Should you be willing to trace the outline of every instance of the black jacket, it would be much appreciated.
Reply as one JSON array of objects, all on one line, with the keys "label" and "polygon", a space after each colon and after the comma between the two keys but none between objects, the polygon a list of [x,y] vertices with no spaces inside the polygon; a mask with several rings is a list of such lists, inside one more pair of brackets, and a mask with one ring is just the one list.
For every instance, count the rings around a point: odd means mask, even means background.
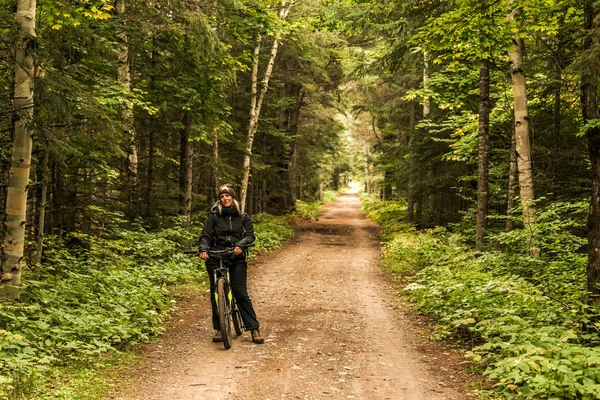
[{"label": "black jacket", "polygon": [[232,210],[223,209],[222,216],[217,207],[213,207],[212,212],[209,216],[203,228],[200,238],[199,252],[203,252],[212,249],[222,249],[236,246],[245,249],[255,241],[254,229],[251,218],[246,214],[240,215],[235,208]]}]

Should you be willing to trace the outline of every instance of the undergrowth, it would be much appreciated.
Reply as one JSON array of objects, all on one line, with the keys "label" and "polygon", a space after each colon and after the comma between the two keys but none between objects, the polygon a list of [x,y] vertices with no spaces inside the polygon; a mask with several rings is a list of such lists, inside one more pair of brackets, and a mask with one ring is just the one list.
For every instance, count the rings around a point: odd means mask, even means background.
[{"label": "undergrowth", "polygon": [[299,219],[312,220],[318,220],[318,214],[322,209],[324,204],[334,201],[339,195],[340,191],[336,191],[330,189],[323,191],[323,201],[322,205],[319,201],[306,202],[301,200],[296,200],[294,213],[293,211],[292,216]]},{"label": "undergrowth", "polygon": [[[137,343],[146,342],[163,332],[163,324],[175,301],[167,289],[176,285],[207,282],[206,274],[200,258],[183,255],[182,250],[186,248],[197,248],[201,224],[194,224],[193,230],[180,223],[171,228],[150,232],[140,227],[121,222],[105,228],[101,236],[73,234],[66,238],[48,237],[45,243],[44,261],[40,267],[24,269],[20,302],[0,303],[0,399],[44,398],[79,399],[71,389],[67,390],[58,384],[50,393],[40,391],[57,372],[73,366],[91,364],[100,355],[118,353]],[[275,249],[293,235],[286,218],[261,214],[254,217],[257,240],[253,253]]]},{"label": "undergrowth", "polygon": [[448,229],[438,228],[420,232],[398,221],[405,220],[406,205],[395,202],[382,202],[364,196],[363,205],[370,218],[385,226],[383,260],[388,269],[403,276],[406,281],[405,292],[417,305],[420,311],[437,321],[436,338],[451,338],[460,340],[468,350],[466,356],[492,381],[490,389],[482,391],[481,395],[509,399],[600,399],[600,353],[597,316],[585,303],[586,255],[580,250],[586,241],[572,232],[580,232],[585,221],[586,203],[555,203],[540,210],[534,233],[541,251],[538,259],[525,256],[531,232],[521,231],[491,233],[486,252],[475,252],[470,238],[463,234],[459,224]]}]

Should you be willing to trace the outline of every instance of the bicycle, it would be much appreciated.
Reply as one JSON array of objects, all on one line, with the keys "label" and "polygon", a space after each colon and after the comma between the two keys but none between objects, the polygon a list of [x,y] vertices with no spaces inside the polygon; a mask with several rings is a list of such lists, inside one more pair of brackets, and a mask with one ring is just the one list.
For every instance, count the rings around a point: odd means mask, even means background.
[{"label": "bicycle", "polygon": [[[227,261],[224,262],[225,257],[231,259],[233,255],[233,248],[221,250],[208,250],[209,257],[214,257],[219,260],[218,267],[213,270],[213,282],[215,282],[215,290],[214,295],[218,310],[222,341],[225,349],[229,349],[232,344],[232,334],[231,325],[232,323],[237,336],[242,335],[245,328],[243,322],[240,311],[238,307],[230,285],[229,268]],[[193,251],[189,250],[183,252],[187,254],[198,254],[197,250]]]}]

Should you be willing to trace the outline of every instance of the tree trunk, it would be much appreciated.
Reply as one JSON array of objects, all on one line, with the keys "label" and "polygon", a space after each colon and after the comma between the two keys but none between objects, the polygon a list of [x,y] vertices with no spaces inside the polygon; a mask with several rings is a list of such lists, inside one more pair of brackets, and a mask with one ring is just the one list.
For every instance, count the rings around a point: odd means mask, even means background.
[{"label": "tree trunk", "polygon": [[[561,99],[562,83],[563,51],[563,46],[560,33],[559,31],[556,58],[556,62],[554,90],[554,116],[553,139],[553,145],[551,159],[551,189],[552,197],[556,200],[557,182],[556,172],[560,157],[561,122]],[[564,21],[560,21],[562,26]]]},{"label": "tree trunk", "polygon": [[416,142],[415,134],[416,135],[415,125],[416,117],[416,106],[414,102],[410,104],[409,120],[410,134],[409,132],[408,143],[407,157],[409,173],[408,191],[407,220],[409,223],[413,223],[415,219],[416,187],[416,178],[414,173],[415,167],[415,161],[414,156],[415,152],[414,149]]},{"label": "tree trunk", "polygon": [[14,101],[14,139],[12,151],[7,194],[5,219],[6,233],[4,240],[2,273],[0,277],[0,299],[18,299],[21,280],[21,262],[24,251],[25,230],[28,183],[29,179],[32,147],[32,121],[34,102],[33,98],[34,90],[34,65],[33,58],[29,50],[35,48],[33,44],[36,36],[35,25],[36,0],[17,0],[16,19],[18,31],[18,36],[15,44]]},{"label": "tree trunk", "polygon": [[[136,135],[134,125],[133,110],[129,107],[125,107],[122,113],[123,132],[127,142],[127,157],[126,161],[127,169],[127,175],[131,182],[131,195],[130,200],[134,210],[134,217],[139,215],[139,202],[138,161],[138,155],[135,141]],[[128,93],[132,90],[131,79],[131,62],[128,40],[126,33],[123,31],[117,33],[117,37],[121,42],[118,55],[117,79]],[[115,7],[117,14],[122,15],[125,11],[125,0],[116,0]]]},{"label": "tree trunk", "polygon": [[35,264],[40,265],[43,251],[43,244],[45,233],[45,218],[47,202],[47,195],[49,175],[49,150],[47,144],[46,146],[42,163],[42,168],[40,204],[38,218],[37,244]]},{"label": "tree trunk", "polygon": [[[148,216],[152,215],[152,193],[154,174],[154,160],[155,138],[155,131],[154,124],[157,120],[153,117],[151,117],[151,123],[154,125],[150,127],[148,135],[148,160],[146,182],[146,213]],[[157,60],[158,56],[157,51],[157,42],[156,35],[153,35],[152,40],[151,67],[152,75],[150,78],[150,92],[154,94],[156,90]]]},{"label": "tree trunk", "polygon": [[267,212],[267,181],[263,176],[262,182],[262,186],[260,202],[261,212]]},{"label": "tree trunk", "polygon": [[[429,64],[429,54],[426,50],[423,54],[424,65],[423,72],[423,89],[426,90],[428,89],[429,79],[430,79]],[[426,118],[429,116],[430,110],[430,103],[429,96],[425,95],[423,103],[423,117]]]},{"label": "tree trunk", "polygon": [[152,215],[152,194],[154,167],[154,161],[155,133],[152,127],[149,132],[148,151],[148,163],[147,167],[146,188],[146,205],[147,215]]},{"label": "tree trunk", "polygon": [[[514,101],[514,110],[517,160],[518,166],[520,194],[524,220],[524,225],[526,229],[531,229],[535,221],[534,193],[531,154],[531,148],[529,134],[529,119],[527,105],[527,101],[526,78],[523,69],[523,40],[517,35],[513,35],[514,48],[508,52],[511,70]],[[530,254],[535,255],[536,251],[533,236],[530,248]],[[516,13],[520,11],[517,9],[509,15],[509,20],[514,20]]]},{"label": "tree trunk", "polygon": [[248,191],[247,212],[251,215],[253,215],[256,211],[255,206],[254,208],[255,203],[254,199],[255,197],[254,182],[254,178],[252,178],[249,183],[248,187]]},{"label": "tree trunk", "polygon": [[[587,128],[586,132],[591,163],[592,181],[592,194],[588,214],[588,245],[587,288],[591,303],[600,303],[600,290],[599,286],[600,278],[600,129],[597,125]],[[600,119],[600,113],[598,109],[597,86],[599,65],[595,57],[590,57],[582,72],[581,99],[584,122],[588,123]],[[585,43],[585,50],[591,54],[600,45],[597,33],[599,27],[598,14],[598,9],[593,0],[585,0],[584,21],[588,36]]]},{"label": "tree trunk", "polygon": [[514,123],[513,125],[513,129],[511,133],[511,145],[509,167],[508,197],[507,202],[507,208],[506,231],[509,232],[514,229],[514,221],[512,217],[512,213],[515,206],[515,198],[517,194],[518,176],[517,156],[516,147],[516,139],[514,129]]},{"label": "tree trunk", "polygon": [[365,142],[363,149],[364,153],[364,160],[365,182],[365,188],[366,194],[371,194],[370,168],[369,163],[369,147],[368,143]]},{"label": "tree trunk", "polygon": [[319,187],[318,198],[319,203],[322,204],[324,203],[324,185],[323,183],[319,183]]},{"label": "tree trunk", "polygon": [[192,143],[190,139],[192,131],[192,118],[190,112],[186,111],[183,119],[184,127],[181,133],[180,156],[180,183],[180,214],[186,216],[188,227],[191,222],[192,190],[193,172],[192,174],[193,152]]},{"label": "tree trunk", "polygon": [[289,178],[290,180],[290,187],[293,195],[293,199],[294,203],[299,197],[298,193],[297,160],[297,151],[296,146],[297,148],[296,140],[293,141],[292,148],[292,152],[291,157]]},{"label": "tree trunk", "polygon": [[490,89],[489,72],[489,65],[488,60],[482,60],[480,72],[479,110],[479,125],[478,136],[479,140],[478,147],[478,181],[477,204],[476,241],[476,249],[480,251],[483,249],[487,227],[488,197],[488,164],[489,150],[488,146],[489,130],[489,118],[490,108],[489,93]]},{"label": "tree trunk", "polygon": [[219,177],[220,171],[219,164],[220,166],[219,147],[219,132],[216,128],[213,133],[212,153],[213,165],[213,170],[214,194],[217,195],[220,187],[220,179]]},{"label": "tree trunk", "polygon": [[[278,50],[279,42],[277,38],[273,39],[269,60],[263,77],[261,90],[259,95],[257,86],[259,56],[262,39],[260,32],[258,32],[256,40],[257,44],[254,50],[253,56],[252,85],[250,114],[247,138],[243,163],[243,176],[240,193],[240,200],[242,211],[245,209],[248,184],[250,175],[250,164],[254,139],[258,126],[258,122],[263,101],[268,89],[269,82]],[[279,14],[280,19],[284,20],[287,16],[289,9],[285,7],[285,2],[282,2],[282,7]]]},{"label": "tree trunk", "polygon": [[[433,161],[429,160],[427,163],[427,169],[428,173],[426,185],[420,184],[421,187],[428,189],[429,192],[427,198],[427,202],[429,214],[426,214],[428,224],[432,226],[434,225],[435,217],[435,206],[433,176],[434,168]],[[423,86],[424,90],[427,90],[429,86],[430,75],[429,66],[429,52],[425,51],[423,55],[424,66],[423,71]],[[426,93],[424,98],[423,107],[423,119],[428,119],[431,109],[430,100]]]},{"label": "tree trunk", "polygon": [[289,124],[289,136],[292,142],[291,147],[292,148],[290,157],[289,178],[292,206],[294,208],[297,197],[297,153],[296,145],[297,147],[298,124],[300,111],[305,94],[305,90],[300,86],[297,97],[295,106],[291,114]]}]

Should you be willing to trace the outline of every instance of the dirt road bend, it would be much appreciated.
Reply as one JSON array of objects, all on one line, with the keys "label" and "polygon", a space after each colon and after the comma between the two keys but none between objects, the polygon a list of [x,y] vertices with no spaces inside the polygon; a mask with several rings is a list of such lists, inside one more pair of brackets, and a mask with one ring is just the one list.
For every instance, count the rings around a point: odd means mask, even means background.
[{"label": "dirt road bend", "polygon": [[280,250],[257,258],[251,262],[249,269],[249,290],[261,324],[261,331],[267,342],[263,345],[252,344],[249,333],[235,339],[230,351],[210,341],[212,334],[209,312],[209,299],[205,296],[197,299],[180,311],[161,343],[146,346],[135,386],[126,397],[143,400],[234,399],[464,399],[468,396],[447,359],[453,357],[438,346],[434,351],[411,321],[415,321],[398,299],[393,285],[379,263],[378,227],[366,219],[356,193],[348,192],[326,206],[320,215],[320,221],[299,225],[296,238]]}]

